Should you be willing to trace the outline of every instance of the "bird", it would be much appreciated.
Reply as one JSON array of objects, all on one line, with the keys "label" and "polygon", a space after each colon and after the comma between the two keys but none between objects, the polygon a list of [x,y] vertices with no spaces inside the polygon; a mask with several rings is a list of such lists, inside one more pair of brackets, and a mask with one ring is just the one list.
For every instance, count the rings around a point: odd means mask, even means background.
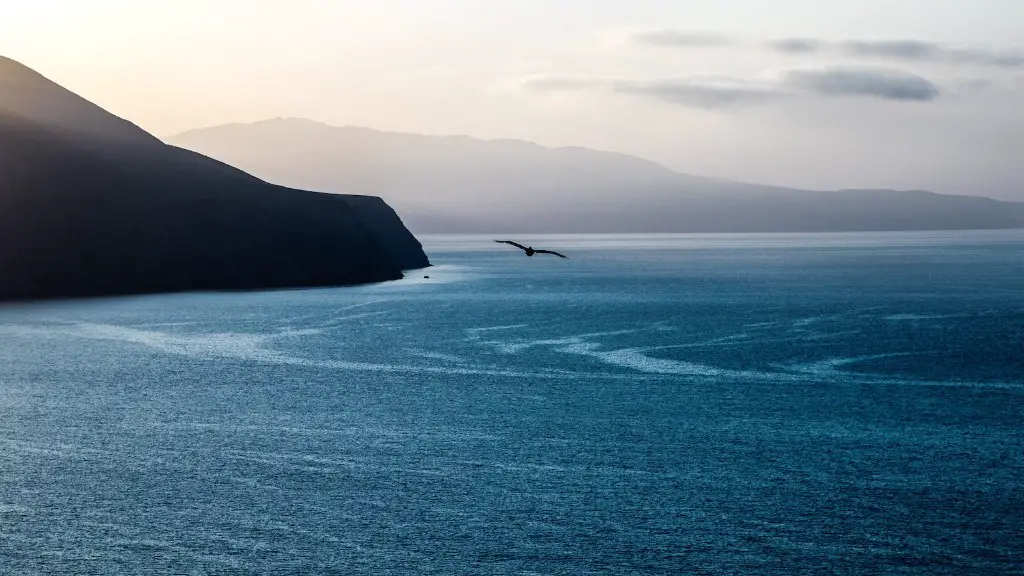
[{"label": "bird", "polygon": [[531,247],[527,247],[512,241],[504,240],[495,240],[496,243],[503,243],[512,245],[525,251],[527,257],[531,257],[535,254],[550,254],[558,256],[564,259],[569,257],[554,251],[539,249],[534,249]]}]

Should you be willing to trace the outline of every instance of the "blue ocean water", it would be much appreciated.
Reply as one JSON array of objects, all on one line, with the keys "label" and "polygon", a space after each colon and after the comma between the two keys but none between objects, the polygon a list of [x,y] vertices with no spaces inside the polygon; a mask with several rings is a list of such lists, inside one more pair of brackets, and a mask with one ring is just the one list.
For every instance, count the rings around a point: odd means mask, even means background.
[{"label": "blue ocean water", "polygon": [[519,239],[567,253],[571,259],[524,255],[484,237],[424,237],[434,267],[393,283],[342,289],[158,296],[0,306],[0,573],[623,574],[1021,574],[1024,558],[1024,232],[830,235],[552,236]]}]

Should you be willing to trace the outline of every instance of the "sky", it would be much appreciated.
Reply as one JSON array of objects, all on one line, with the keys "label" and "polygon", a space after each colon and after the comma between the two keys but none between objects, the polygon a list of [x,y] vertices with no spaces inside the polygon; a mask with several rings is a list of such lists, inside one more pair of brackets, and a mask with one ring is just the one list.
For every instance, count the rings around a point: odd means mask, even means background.
[{"label": "sky", "polygon": [[80,95],[162,137],[222,123],[292,117],[396,131],[525,139],[552,146],[575,145],[635,154],[687,173],[814,189],[869,187],[930,190],[1024,200],[1024,3],[1020,0],[293,0],[0,0],[0,54],[20,61]]}]

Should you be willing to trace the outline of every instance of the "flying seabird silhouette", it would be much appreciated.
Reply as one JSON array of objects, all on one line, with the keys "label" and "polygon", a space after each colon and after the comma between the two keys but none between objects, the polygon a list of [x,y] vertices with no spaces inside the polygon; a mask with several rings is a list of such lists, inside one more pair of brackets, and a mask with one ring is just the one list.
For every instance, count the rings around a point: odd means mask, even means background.
[{"label": "flying seabird silhouette", "polygon": [[529,247],[522,246],[522,245],[512,241],[504,240],[495,240],[495,242],[509,244],[522,249],[528,257],[532,257],[535,254],[551,254],[567,259],[568,257],[557,252]]}]

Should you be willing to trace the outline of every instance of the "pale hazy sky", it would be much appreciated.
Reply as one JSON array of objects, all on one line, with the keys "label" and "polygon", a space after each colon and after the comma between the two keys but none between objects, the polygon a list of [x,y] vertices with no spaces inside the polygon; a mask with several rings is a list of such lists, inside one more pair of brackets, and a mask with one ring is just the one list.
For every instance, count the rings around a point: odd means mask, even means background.
[{"label": "pale hazy sky", "polygon": [[685,172],[792,186],[917,188],[1024,198],[1024,0],[359,0],[0,0],[0,54],[19,60],[83,96],[161,136],[210,125],[288,116],[399,131],[529,139],[546,145],[579,145],[638,154]]}]

